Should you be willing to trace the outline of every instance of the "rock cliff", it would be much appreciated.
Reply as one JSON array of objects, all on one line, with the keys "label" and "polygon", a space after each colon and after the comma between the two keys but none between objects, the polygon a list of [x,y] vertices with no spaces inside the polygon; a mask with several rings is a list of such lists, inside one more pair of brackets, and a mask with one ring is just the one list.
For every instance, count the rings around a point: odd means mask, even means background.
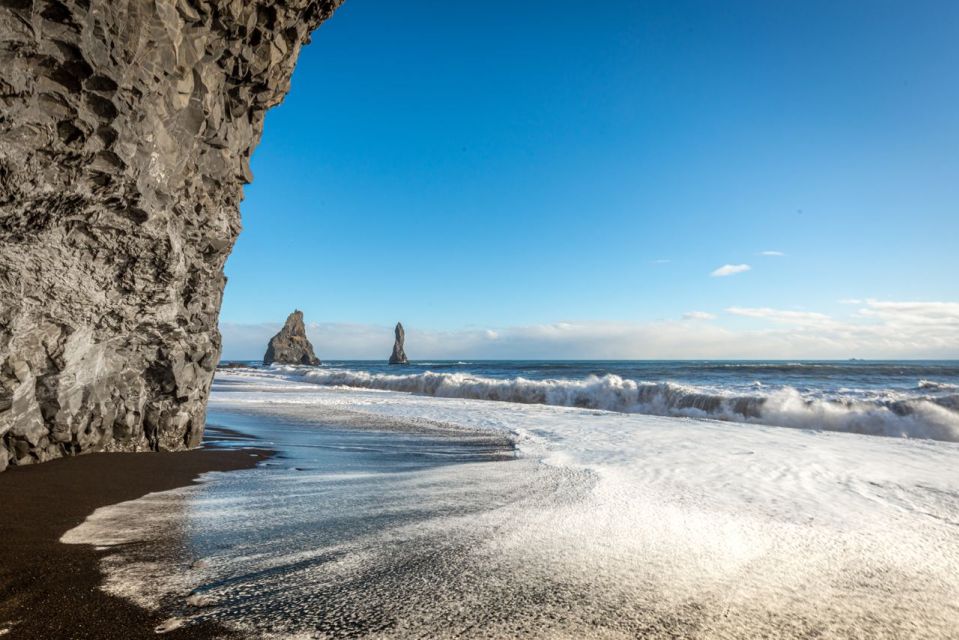
[{"label": "rock cliff", "polygon": [[307,337],[302,311],[296,310],[288,316],[283,328],[269,342],[263,361],[267,365],[272,363],[289,364],[316,365],[322,364],[314,352],[312,345]]},{"label": "rock cliff", "polygon": [[223,266],[240,229],[239,209],[243,185],[252,179],[248,160],[260,137],[265,112],[284,98],[299,49],[342,0],[0,0],[0,468],[90,451],[179,449],[197,445],[203,431],[206,401],[221,345],[216,323],[224,284]]},{"label": "rock cliff", "polygon": [[405,336],[405,331],[401,323],[398,322],[395,328],[395,338],[393,350],[389,360],[389,364],[408,364],[408,360],[404,350]]}]

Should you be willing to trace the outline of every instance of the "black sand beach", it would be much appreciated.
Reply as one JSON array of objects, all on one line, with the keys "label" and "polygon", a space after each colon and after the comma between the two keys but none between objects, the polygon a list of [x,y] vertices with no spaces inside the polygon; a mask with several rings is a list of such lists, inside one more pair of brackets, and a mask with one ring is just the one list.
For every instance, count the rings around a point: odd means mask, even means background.
[{"label": "black sand beach", "polygon": [[[56,640],[157,638],[154,629],[163,619],[99,588],[102,576],[97,564],[100,552],[89,546],[60,544],[59,538],[97,508],[133,499],[151,493],[188,485],[204,472],[247,469],[272,454],[267,449],[217,449],[216,441],[235,437],[224,430],[209,429],[204,448],[185,452],[142,454],[111,453],[94,454],[12,469],[0,475],[0,540],[4,541],[0,563],[0,635],[5,639]],[[200,624],[165,634],[172,639],[229,638],[234,636],[216,625]]]}]

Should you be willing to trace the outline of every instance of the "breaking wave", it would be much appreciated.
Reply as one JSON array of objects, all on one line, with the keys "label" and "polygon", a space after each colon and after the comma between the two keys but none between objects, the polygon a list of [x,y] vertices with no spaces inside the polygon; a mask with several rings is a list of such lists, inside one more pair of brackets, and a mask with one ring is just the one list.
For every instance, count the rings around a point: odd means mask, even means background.
[{"label": "breaking wave", "polygon": [[959,391],[959,385],[941,382],[926,380],[920,380],[918,384],[919,389],[930,391],[952,391],[954,390]]},{"label": "breaking wave", "polygon": [[[922,438],[959,443],[959,394],[910,397],[891,395],[871,398],[847,397],[826,398],[805,396],[795,388],[787,387],[750,394],[737,394],[668,382],[640,382],[611,374],[575,379],[532,380],[520,377],[501,379],[458,373],[427,372],[403,375],[370,373],[361,371],[309,369],[294,367],[275,367],[277,371],[315,384],[403,392],[431,396],[560,406],[677,417],[702,418],[794,428],[847,432],[880,436]],[[925,391],[945,391],[949,385],[923,387]]]}]

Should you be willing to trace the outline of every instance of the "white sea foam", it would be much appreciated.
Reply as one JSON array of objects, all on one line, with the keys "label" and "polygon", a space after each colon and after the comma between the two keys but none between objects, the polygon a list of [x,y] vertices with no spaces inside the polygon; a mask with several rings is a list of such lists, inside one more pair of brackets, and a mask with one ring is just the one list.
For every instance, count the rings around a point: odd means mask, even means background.
[{"label": "white sea foam", "polygon": [[918,384],[918,388],[923,390],[938,391],[946,391],[959,390],[959,384],[955,384],[925,380],[920,380]]},{"label": "white sea foam", "polygon": [[[891,394],[881,397],[848,397],[828,398],[805,395],[790,387],[765,391],[760,384],[749,396],[717,389],[701,388],[669,382],[639,382],[614,375],[592,376],[581,379],[530,380],[520,377],[503,379],[483,377],[462,373],[438,373],[384,374],[344,369],[323,369],[287,366],[279,366],[254,375],[280,375],[321,385],[405,392],[431,396],[585,408],[666,416],[703,418],[786,427],[858,433],[881,436],[924,438],[954,442],[959,441],[959,402],[955,396],[905,397]],[[952,385],[922,381],[920,387],[939,391],[950,389]]]},{"label": "white sea foam", "polygon": [[[515,462],[456,465],[406,473],[341,473],[275,467],[209,476],[206,483],[102,509],[66,535],[64,541],[119,545],[104,562],[108,590],[151,606],[191,592],[204,606],[172,614],[174,620],[215,619],[256,638],[308,638],[344,635],[374,637],[620,637],[729,639],[751,637],[804,638],[953,638],[959,619],[959,444],[598,411],[594,409],[465,399],[310,385],[274,374],[219,374],[209,408],[216,421],[239,429],[251,423],[283,451],[303,451],[306,435],[351,413],[370,422],[417,420],[514,434],[524,457]],[[185,531],[206,562],[158,563],[157,537],[182,537]]]}]

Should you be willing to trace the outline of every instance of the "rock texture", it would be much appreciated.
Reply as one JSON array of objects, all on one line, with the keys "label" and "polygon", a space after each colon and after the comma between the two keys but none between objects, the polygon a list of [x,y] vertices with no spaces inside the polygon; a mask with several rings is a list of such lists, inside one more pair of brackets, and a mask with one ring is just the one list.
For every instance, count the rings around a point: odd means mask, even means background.
[{"label": "rock texture", "polygon": [[320,360],[316,357],[312,345],[307,337],[302,311],[296,310],[289,315],[283,328],[269,342],[263,361],[267,365],[274,363],[286,364],[317,365],[321,364]]},{"label": "rock texture", "polygon": [[341,0],[0,0],[0,468],[90,451],[179,449],[197,445],[203,431],[206,400],[221,347],[216,323],[224,284],[223,266],[240,229],[239,209],[243,185],[252,179],[248,160],[260,137],[265,112],[284,97],[300,47]]},{"label": "rock texture", "polygon": [[398,322],[395,328],[395,340],[392,353],[389,360],[389,364],[408,364],[408,360],[404,350],[405,336],[405,331],[401,323]]}]

